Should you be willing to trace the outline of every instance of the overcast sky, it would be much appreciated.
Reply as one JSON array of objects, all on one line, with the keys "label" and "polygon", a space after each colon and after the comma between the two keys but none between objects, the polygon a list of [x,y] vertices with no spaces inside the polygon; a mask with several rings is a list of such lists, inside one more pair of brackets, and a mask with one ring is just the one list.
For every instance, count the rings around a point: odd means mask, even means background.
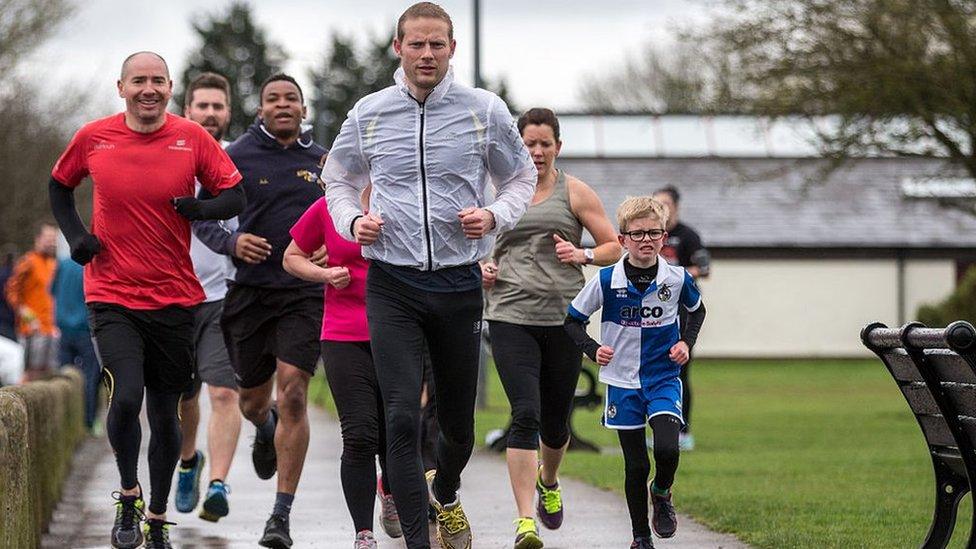
[{"label": "overcast sky", "polygon": [[[590,0],[482,0],[482,74],[492,79],[506,76],[512,96],[520,107],[549,106],[561,111],[581,109],[578,92],[581,80],[598,77],[640,51],[646,42],[667,43],[672,29],[704,19],[707,9],[698,2],[681,0],[613,0],[605,2]],[[182,73],[188,53],[200,47],[189,21],[226,10],[229,1],[171,0],[167,2],[97,0],[78,3],[77,13],[26,66],[32,74],[43,74],[48,84],[70,81],[95,89],[98,98],[104,88],[107,109],[120,108],[121,102],[112,100],[121,59],[135,50],[153,50],[165,56],[175,80]],[[321,61],[333,30],[364,35],[392,33],[397,17],[412,1],[386,0],[258,0],[251,2],[257,21],[272,39],[283,46],[291,59],[285,68],[307,87],[307,70]],[[473,17],[471,0],[442,0],[441,4],[453,17],[458,48],[453,62],[458,79],[469,84],[473,81]],[[53,76],[41,71],[55,66]]]}]

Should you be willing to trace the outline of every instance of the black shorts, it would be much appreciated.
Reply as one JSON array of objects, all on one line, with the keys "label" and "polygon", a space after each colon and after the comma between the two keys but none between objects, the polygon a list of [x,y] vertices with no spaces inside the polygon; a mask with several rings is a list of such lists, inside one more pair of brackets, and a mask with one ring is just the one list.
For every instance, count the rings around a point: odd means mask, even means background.
[{"label": "black shorts", "polygon": [[145,387],[169,393],[181,393],[192,387],[194,376],[194,307],[171,306],[155,310],[134,310],[116,304],[102,303],[88,303],[89,319],[98,358],[104,371],[114,380],[118,368],[136,368],[141,366]]},{"label": "black shorts", "polygon": [[314,373],[320,354],[319,340],[323,311],[323,294],[320,288],[270,289],[234,284],[229,287],[225,300],[221,324],[231,363],[234,368],[238,384],[242,388],[252,388],[261,385],[270,379],[276,370],[276,359],[300,368],[310,374]]}]

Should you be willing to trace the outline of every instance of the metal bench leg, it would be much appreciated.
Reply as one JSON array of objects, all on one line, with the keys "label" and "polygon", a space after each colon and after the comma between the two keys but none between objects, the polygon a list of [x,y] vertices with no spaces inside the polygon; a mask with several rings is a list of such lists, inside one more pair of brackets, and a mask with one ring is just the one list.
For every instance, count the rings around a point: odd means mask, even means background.
[{"label": "metal bench leg", "polygon": [[[936,502],[932,525],[925,540],[922,545],[922,549],[943,549],[948,545],[955,525],[958,505],[963,496],[969,491],[968,480],[957,475],[938,459],[933,459],[936,481]],[[972,549],[976,549],[971,535],[968,547]]]}]

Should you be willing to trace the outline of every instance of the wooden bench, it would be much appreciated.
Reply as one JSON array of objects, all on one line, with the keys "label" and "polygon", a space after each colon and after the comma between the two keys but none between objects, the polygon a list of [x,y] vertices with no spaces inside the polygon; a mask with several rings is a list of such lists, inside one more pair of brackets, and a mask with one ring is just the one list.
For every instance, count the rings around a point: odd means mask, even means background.
[{"label": "wooden bench", "polygon": [[[863,343],[881,359],[898,385],[921,429],[929,450],[935,474],[936,496],[933,520],[922,547],[926,549],[945,548],[953,533],[959,502],[976,481],[976,364],[976,330],[969,322],[957,321],[942,329],[928,328],[919,323],[911,323],[899,328],[890,328],[878,322],[867,326],[860,332]],[[976,505],[974,507],[967,548],[976,549]]]}]

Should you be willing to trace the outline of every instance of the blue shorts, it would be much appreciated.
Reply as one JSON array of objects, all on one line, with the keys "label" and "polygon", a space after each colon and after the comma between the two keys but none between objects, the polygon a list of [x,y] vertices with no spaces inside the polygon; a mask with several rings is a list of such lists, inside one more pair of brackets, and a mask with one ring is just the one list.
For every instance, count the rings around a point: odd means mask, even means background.
[{"label": "blue shorts", "polygon": [[607,428],[621,430],[631,430],[644,428],[650,418],[662,414],[674,415],[684,424],[682,412],[682,386],[679,378],[671,378],[648,387],[640,388],[624,388],[608,385],[606,395],[602,424]]}]

